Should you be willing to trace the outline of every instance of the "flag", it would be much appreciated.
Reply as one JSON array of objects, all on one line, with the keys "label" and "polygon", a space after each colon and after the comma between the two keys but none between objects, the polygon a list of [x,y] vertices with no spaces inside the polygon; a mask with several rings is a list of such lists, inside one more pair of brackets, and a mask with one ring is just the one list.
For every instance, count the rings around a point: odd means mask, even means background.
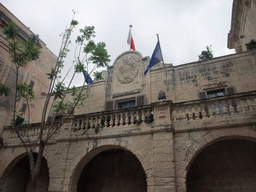
[{"label": "flag", "polygon": [[128,45],[130,45],[130,49],[135,50],[135,47],[131,32],[131,27],[132,27],[130,24],[130,28],[127,41]]},{"label": "flag", "polygon": [[93,84],[93,82],[90,76],[87,72],[83,71],[84,77],[87,84]]},{"label": "flag", "polygon": [[159,39],[157,43],[157,44],[150,60],[149,64],[146,69],[144,73],[145,76],[146,74],[150,68],[154,66],[156,64],[162,61],[163,61],[161,50],[159,42]]}]

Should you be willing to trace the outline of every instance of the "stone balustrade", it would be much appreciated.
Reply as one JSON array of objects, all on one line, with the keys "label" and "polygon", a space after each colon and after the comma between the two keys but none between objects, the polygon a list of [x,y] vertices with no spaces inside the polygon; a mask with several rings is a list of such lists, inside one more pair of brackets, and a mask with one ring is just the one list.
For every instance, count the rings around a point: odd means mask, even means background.
[{"label": "stone balustrade", "polygon": [[98,130],[108,128],[114,128],[129,127],[140,126],[140,124],[150,123],[153,122],[153,118],[152,109],[151,105],[146,105],[146,106],[127,109],[121,109],[107,112],[105,111],[100,112],[96,113],[80,115],[79,116],[75,116],[72,123],[72,130],[73,132],[82,131],[82,132],[86,131],[90,129],[95,129],[96,134]]},{"label": "stone balustrade", "polygon": [[[71,123],[65,123],[61,129],[51,138],[54,140],[56,136],[61,139],[64,136],[70,135],[77,136],[87,134],[96,134],[101,130],[121,129],[145,127],[148,123],[154,127],[163,124],[177,124],[177,126],[183,126],[182,124],[178,124],[178,122],[186,121],[197,122],[205,122],[215,118],[228,117],[237,119],[238,115],[241,117],[239,121],[243,121],[243,117],[242,114],[248,114],[249,113],[254,114],[256,110],[256,92],[250,92],[248,93],[241,93],[233,95],[185,102],[173,103],[170,101],[162,101],[145,106],[126,109],[121,109],[110,111],[103,111],[95,113],[76,115],[65,120],[65,121]],[[32,141],[37,139],[40,131],[40,123],[32,124],[28,127],[20,130],[22,136],[27,143],[28,137]],[[4,143],[16,143],[20,140],[12,127],[5,127],[3,134]],[[44,130],[43,136],[47,136],[47,130]],[[197,124],[192,128],[196,128],[199,124]],[[190,129],[187,125],[186,128]]]},{"label": "stone balustrade", "polygon": [[[38,137],[40,133],[40,123],[35,123],[37,124],[31,124],[30,126],[26,127],[25,126],[20,128],[18,128],[20,135],[24,141],[25,142],[29,142],[29,140],[33,142],[33,141],[37,140]],[[5,127],[3,135],[4,141],[8,143],[12,142],[16,143],[20,143],[20,139],[18,137],[14,128],[10,126],[6,127]],[[48,131],[46,128],[43,132],[43,137],[46,137],[48,133]]]},{"label": "stone balustrade", "polygon": [[256,111],[256,92],[252,92],[245,94],[238,94],[230,96],[225,96],[213,98],[199,100],[187,102],[176,103],[173,105],[173,109],[171,118],[173,122],[185,120],[188,121],[203,119],[208,118],[216,118],[220,116],[231,116],[240,113],[240,114],[245,113]]}]

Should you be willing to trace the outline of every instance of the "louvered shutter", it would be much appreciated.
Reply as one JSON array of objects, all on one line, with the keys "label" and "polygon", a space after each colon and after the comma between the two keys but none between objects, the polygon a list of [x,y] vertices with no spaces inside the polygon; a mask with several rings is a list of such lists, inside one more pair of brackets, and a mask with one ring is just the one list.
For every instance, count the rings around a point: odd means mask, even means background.
[{"label": "louvered shutter", "polygon": [[227,87],[226,90],[226,94],[228,95],[232,95],[236,92],[234,92],[234,87]]},{"label": "louvered shutter", "polygon": [[203,91],[198,93],[199,97],[199,99],[203,99],[207,98],[206,91]]},{"label": "louvered shutter", "polygon": [[137,99],[137,106],[141,106],[145,105],[145,95],[140,95],[142,96],[138,96]]},{"label": "louvered shutter", "polygon": [[105,110],[108,111],[113,110],[113,101],[107,101],[105,106]]}]

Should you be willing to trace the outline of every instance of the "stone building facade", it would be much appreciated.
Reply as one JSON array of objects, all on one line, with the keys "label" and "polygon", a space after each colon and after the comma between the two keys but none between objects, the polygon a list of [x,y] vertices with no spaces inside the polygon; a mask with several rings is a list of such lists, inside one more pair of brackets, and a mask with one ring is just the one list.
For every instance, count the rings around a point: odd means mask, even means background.
[{"label": "stone building facade", "polygon": [[[53,68],[57,58],[46,46],[46,45],[40,38],[39,42],[41,45],[40,52],[40,57],[35,61],[30,62],[24,67],[20,68],[19,73],[19,82],[25,82],[28,84],[33,84],[33,88],[37,102],[34,102],[35,107],[31,109],[31,115],[29,119],[28,118],[26,107],[26,104],[22,102],[18,103],[17,110],[24,110],[24,118],[30,122],[34,122],[39,119],[41,114],[37,113],[37,110],[40,110],[41,106],[43,106],[42,99],[39,98],[45,97],[41,94],[48,91],[48,86],[50,82],[45,73],[50,72],[52,67]],[[14,72],[16,69],[9,56],[10,54],[8,50],[8,44],[3,33],[3,28],[6,27],[9,22],[12,21],[16,24],[19,29],[20,33],[18,37],[19,41],[23,41],[29,38],[34,33],[27,27],[6,8],[0,3],[0,83],[4,84],[8,84],[10,87],[14,87],[16,79]],[[0,99],[0,134],[4,125],[9,125],[12,117],[13,107],[13,97],[14,93],[12,91],[9,97],[1,96]]]},{"label": "stone building facade", "polygon": [[254,0],[234,0],[233,3],[231,27],[230,31],[228,35],[228,48],[233,49],[235,49],[237,53],[238,52],[246,51],[246,48],[245,43],[247,43],[251,41],[251,39],[256,39],[256,27],[255,23],[256,13],[256,1]]},{"label": "stone building facade", "polygon": [[[46,145],[39,182],[41,191],[58,192],[90,191],[119,192],[149,192],[238,191],[256,192],[256,106],[256,51],[252,50],[202,61],[176,66],[166,64],[166,72],[160,64],[155,66],[144,76],[144,71],[149,61],[149,57],[143,57],[138,51],[127,51],[120,55],[108,69],[104,80],[96,82],[85,90],[87,97],[84,107],[75,110],[74,115],[66,119],[59,132],[54,135]],[[11,127],[5,127],[3,134],[4,143],[0,150],[0,191],[33,191],[29,184],[29,166],[25,151],[16,135]],[[26,132],[32,140],[36,138],[39,127],[39,123],[34,123]]]},{"label": "stone building facade", "polygon": [[[166,67],[169,78],[165,79],[164,71],[161,66],[153,68],[145,77],[143,72],[149,59],[134,51],[129,51],[120,55],[108,70],[106,80],[98,82],[91,86],[85,106],[75,112],[74,116],[67,119],[60,130],[46,146],[44,154],[44,162],[42,174],[42,185],[52,192],[95,191],[208,191],[255,191],[256,171],[256,139],[255,117],[256,103],[255,80],[256,72],[256,52],[252,51],[229,55],[201,62],[197,62],[176,66],[170,65]],[[9,183],[15,181],[15,186],[22,186],[21,175],[29,170],[25,165],[26,154],[17,137],[10,127],[6,127],[3,134],[4,144],[0,151],[2,157],[0,161],[1,187],[2,191],[11,191]],[[27,131],[31,138],[36,138],[38,131],[39,125],[35,124]],[[166,99],[157,99],[160,91],[164,91]]]}]

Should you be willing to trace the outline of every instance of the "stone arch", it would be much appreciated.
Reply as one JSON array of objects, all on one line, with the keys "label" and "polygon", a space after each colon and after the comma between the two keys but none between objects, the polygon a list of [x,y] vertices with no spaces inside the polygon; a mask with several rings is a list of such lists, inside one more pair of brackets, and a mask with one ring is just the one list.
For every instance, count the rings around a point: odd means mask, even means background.
[{"label": "stone arch", "polygon": [[200,144],[197,148],[192,150],[187,158],[188,166],[187,164],[186,170],[188,170],[190,166],[199,153],[208,146],[213,143],[218,141],[232,137],[233,138],[243,138],[248,140],[252,140],[256,139],[256,130],[254,130],[247,128],[246,129],[242,128],[235,128],[237,129],[218,130],[214,130],[216,131],[209,132],[202,136],[198,142]]},{"label": "stone arch", "polygon": [[0,179],[0,186],[2,186],[4,182],[10,173],[11,171],[14,167],[21,159],[27,155],[27,153],[21,153],[21,154],[15,157],[9,164],[5,169]]},{"label": "stone arch", "polygon": [[[207,150],[209,149],[209,150],[214,148],[214,146],[218,146],[221,143],[229,144],[233,142],[233,143],[237,142],[244,143],[251,143],[256,146],[256,132],[250,129],[241,129],[241,127],[239,131],[239,129],[233,130],[220,130],[211,132],[205,135],[201,138],[201,145],[194,152],[191,156],[190,159],[189,163],[186,168],[185,173],[185,182],[187,183],[183,184],[186,186],[187,190],[189,190],[188,186],[190,171],[198,159],[199,158],[200,159],[202,153],[207,154]],[[249,182],[256,182],[252,180],[254,179],[248,179]],[[210,182],[215,183],[211,181],[206,181],[209,183]],[[247,185],[251,188],[250,184]],[[192,178],[191,175],[190,178]]]},{"label": "stone arch", "polygon": [[113,145],[103,145],[96,148],[92,149],[88,152],[81,158],[77,161],[79,159],[76,159],[77,164],[72,166],[71,165],[71,169],[73,166],[73,171],[70,180],[69,187],[69,191],[77,191],[77,184],[83,169],[84,169],[87,164],[97,155],[105,151],[115,149],[120,149],[122,150],[131,152],[136,158],[140,164],[145,174],[146,179],[147,177],[147,172],[145,171],[145,167],[142,165],[145,165],[145,161],[144,159],[141,163],[141,159],[143,159],[141,156],[139,157],[133,152],[130,150],[120,145],[115,145],[111,144]]},{"label": "stone arch", "polygon": [[[8,183],[8,178],[12,173],[18,164],[20,164],[22,160],[23,162],[27,160],[28,162],[27,154],[25,151],[14,158],[8,165],[5,169],[0,179],[0,191],[3,190],[6,180]],[[42,164],[42,169],[44,173],[42,174],[47,177],[48,181],[46,181],[48,184],[49,187],[49,177],[50,179],[49,173],[49,169],[47,159],[43,157]],[[33,153],[35,159],[36,158],[37,158],[37,152]],[[30,191],[33,189],[27,189],[31,187],[31,186],[27,188],[26,191]],[[47,183],[43,182],[42,185],[46,186],[46,184]],[[39,176],[40,177],[42,177],[41,172]],[[45,187],[45,191],[49,188],[47,187],[46,189]],[[29,162],[28,164],[28,170],[29,168]],[[47,167],[47,171],[46,169]],[[29,182],[28,180],[27,182]],[[45,175],[46,174],[48,175]],[[45,180],[45,177],[44,178]]]}]

